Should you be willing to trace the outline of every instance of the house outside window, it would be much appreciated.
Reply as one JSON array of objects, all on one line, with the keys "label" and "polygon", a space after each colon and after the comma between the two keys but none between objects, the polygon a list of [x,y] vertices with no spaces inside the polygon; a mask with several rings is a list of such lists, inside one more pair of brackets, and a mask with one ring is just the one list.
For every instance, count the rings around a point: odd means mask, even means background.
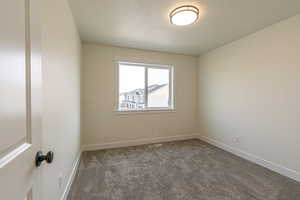
[{"label": "house outside window", "polygon": [[125,62],[118,62],[118,111],[135,111],[158,110],[170,110],[174,109],[173,77],[174,73],[173,67],[169,65],[159,65],[145,64]]}]

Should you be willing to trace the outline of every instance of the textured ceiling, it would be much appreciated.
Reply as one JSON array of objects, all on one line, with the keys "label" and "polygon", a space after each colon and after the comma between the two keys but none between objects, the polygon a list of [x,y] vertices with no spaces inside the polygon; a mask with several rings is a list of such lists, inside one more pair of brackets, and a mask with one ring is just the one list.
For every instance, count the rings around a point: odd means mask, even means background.
[{"label": "textured ceiling", "polygon": [[[218,47],[284,19],[300,13],[300,0],[199,0],[201,1],[190,0],[186,1],[182,0],[69,0],[74,17],[78,27],[81,38],[84,41],[118,46],[185,54],[198,55]],[[183,27],[175,26],[169,23],[168,15],[175,7],[187,4],[195,5],[200,9],[201,15],[200,20],[195,24]]]}]

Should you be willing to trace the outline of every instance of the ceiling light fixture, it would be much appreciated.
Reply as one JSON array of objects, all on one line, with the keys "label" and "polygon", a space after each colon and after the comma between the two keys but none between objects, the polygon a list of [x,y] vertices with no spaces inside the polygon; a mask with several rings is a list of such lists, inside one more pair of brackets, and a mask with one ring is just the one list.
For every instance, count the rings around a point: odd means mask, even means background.
[{"label": "ceiling light fixture", "polygon": [[199,16],[199,10],[197,7],[190,5],[185,5],[177,8],[172,11],[169,16],[170,17],[170,21],[171,23],[176,25],[181,26],[192,24],[196,22]]}]

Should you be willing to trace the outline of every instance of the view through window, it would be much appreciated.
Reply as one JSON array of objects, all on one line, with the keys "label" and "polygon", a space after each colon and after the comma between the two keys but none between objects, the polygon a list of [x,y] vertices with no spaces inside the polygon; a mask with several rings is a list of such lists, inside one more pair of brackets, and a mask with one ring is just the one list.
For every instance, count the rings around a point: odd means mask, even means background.
[{"label": "view through window", "polygon": [[119,89],[118,87],[119,95],[118,108],[120,111],[141,110],[148,110],[173,109],[173,69],[171,66],[159,65],[139,64],[123,62],[119,62],[118,71],[119,77]]}]

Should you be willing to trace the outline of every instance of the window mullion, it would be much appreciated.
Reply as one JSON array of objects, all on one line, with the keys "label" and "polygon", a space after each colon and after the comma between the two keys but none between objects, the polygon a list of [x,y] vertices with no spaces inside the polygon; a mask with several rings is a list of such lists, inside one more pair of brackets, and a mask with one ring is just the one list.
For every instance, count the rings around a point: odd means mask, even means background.
[{"label": "window mullion", "polygon": [[145,67],[145,82],[144,95],[145,107],[147,110],[148,106],[148,69],[149,68]]}]

